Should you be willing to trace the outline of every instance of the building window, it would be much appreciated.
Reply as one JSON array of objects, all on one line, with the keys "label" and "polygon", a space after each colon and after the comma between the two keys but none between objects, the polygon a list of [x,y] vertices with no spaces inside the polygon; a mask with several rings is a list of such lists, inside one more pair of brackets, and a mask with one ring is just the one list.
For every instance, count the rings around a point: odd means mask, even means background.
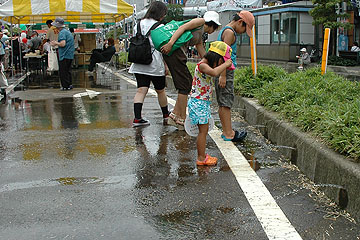
[{"label": "building window", "polygon": [[250,45],[250,39],[248,35],[247,36],[246,32],[242,34],[241,34],[239,38],[241,39],[240,42],[241,40],[241,45]]},{"label": "building window", "polygon": [[256,44],[258,44],[258,18],[256,15],[255,20],[255,32]]},{"label": "building window", "polygon": [[272,15],[271,16],[271,32],[272,30],[271,38],[271,42],[274,43],[279,43],[280,29],[280,18],[279,14],[274,14]]},{"label": "building window", "polygon": [[281,16],[280,34],[280,38],[282,43],[298,43],[298,13],[282,13]]}]

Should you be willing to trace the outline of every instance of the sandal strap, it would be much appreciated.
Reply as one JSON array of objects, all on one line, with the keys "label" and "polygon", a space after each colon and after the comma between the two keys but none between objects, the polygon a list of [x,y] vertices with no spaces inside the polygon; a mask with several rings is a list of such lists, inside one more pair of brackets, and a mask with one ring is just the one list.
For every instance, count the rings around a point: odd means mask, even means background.
[{"label": "sandal strap", "polygon": [[175,121],[176,121],[178,117],[177,118],[177,114],[176,116],[172,111],[169,115],[169,117]]},{"label": "sandal strap", "polygon": [[185,119],[182,119],[178,116],[172,112],[171,112],[169,116],[172,120],[174,120],[177,124],[182,125],[184,125],[185,121]]},{"label": "sandal strap", "polygon": [[178,118],[177,120],[177,124],[178,123],[182,125],[184,125],[185,119]]}]

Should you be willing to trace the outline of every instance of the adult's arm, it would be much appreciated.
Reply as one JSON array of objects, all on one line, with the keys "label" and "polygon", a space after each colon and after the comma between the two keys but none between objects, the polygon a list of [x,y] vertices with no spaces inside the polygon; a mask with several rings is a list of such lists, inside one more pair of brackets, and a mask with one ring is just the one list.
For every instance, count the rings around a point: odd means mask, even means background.
[{"label": "adult's arm", "polygon": [[201,58],[203,58],[206,53],[205,47],[204,47],[203,43],[198,43],[200,44],[195,45],[197,51]]},{"label": "adult's arm", "polygon": [[163,45],[161,48],[161,52],[165,54],[167,54],[171,51],[172,47],[177,40],[184,32],[188,30],[192,30],[205,24],[205,22],[204,18],[196,18],[184,24],[177,29],[167,44]]},{"label": "adult's arm", "polygon": [[51,41],[50,45],[51,44],[53,46],[57,45],[57,46],[61,47],[65,47],[66,45],[66,41],[64,40],[59,41],[61,42],[55,41]]}]

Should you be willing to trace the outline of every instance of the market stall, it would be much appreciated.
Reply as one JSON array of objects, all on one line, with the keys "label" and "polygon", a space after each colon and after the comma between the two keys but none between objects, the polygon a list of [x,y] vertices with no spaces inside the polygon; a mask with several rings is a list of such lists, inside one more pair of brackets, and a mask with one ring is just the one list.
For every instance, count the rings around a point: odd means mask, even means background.
[{"label": "market stall", "polygon": [[0,10],[0,19],[9,22],[11,25],[16,24],[29,24],[44,23],[49,19],[53,20],[57,17],[62,17],[67,24],[74,23],[116,23],[133,14],[133,7],[124,1],[122,0],[10,0],[1,5]]}]

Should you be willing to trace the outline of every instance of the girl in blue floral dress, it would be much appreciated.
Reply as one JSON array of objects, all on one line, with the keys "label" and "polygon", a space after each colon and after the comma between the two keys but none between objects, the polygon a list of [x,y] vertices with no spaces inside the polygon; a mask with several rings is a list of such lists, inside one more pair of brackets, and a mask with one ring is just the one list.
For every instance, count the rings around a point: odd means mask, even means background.
[{"label": "girl in blue floral dress", "polygon": [[209,128],[209,120],[211,117],[211,111],[210,107],[214,81],[213,77],[218,76],[225,70],[233,67],[232,62],[230,58],[231,54],[231,48],[225,43],[220,41],[216,41],[211,44],[208,52],[200,62],[196,66],[192,84],[192,88],[188,102],[188,108],[191,124],[198,125],[199,131],[197,138],[197,165],[216,165],[217,161],[217,157],[212,157],[205,153],[206,147],[206,138]]}]

